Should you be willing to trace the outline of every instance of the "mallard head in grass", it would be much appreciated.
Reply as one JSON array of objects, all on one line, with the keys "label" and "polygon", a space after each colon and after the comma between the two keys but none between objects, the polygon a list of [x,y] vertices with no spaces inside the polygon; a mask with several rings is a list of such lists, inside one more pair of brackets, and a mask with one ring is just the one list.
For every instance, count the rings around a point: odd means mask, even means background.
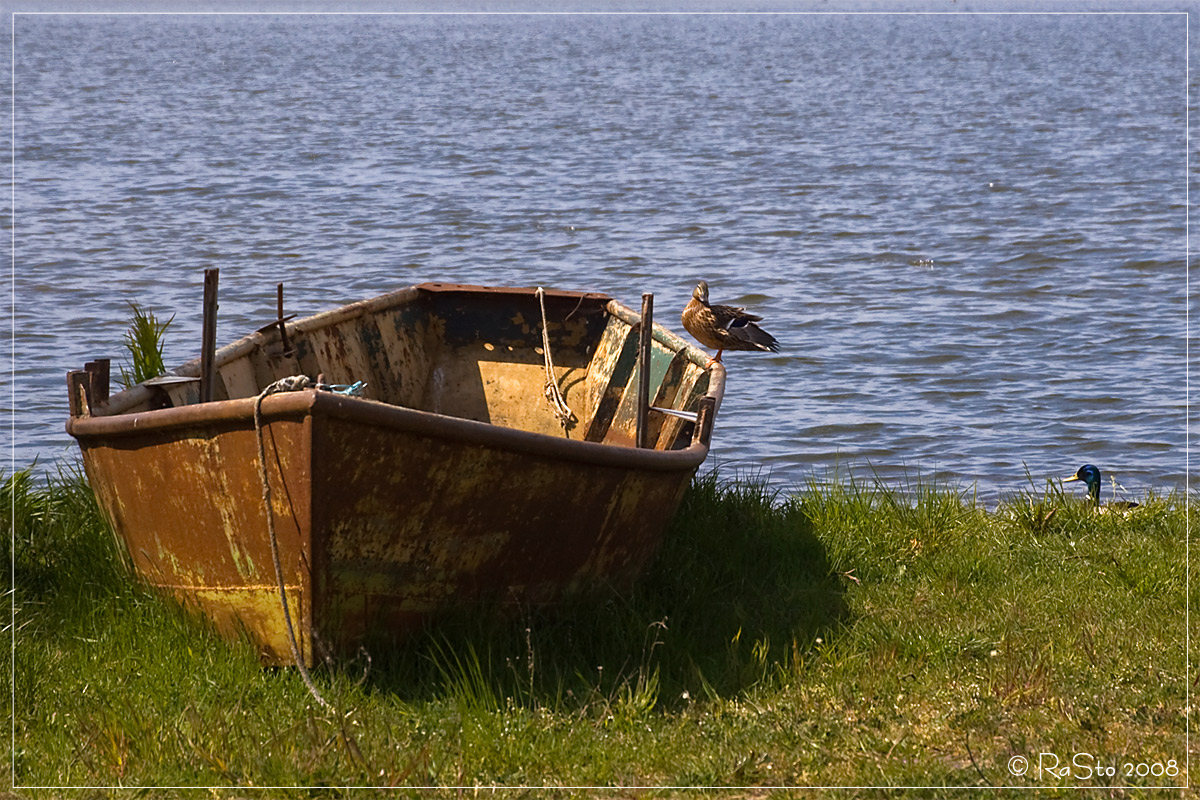
[{"label": "mallard head in grass", "polygon": [[763,317],[746,312],[745,308],[722,305],[709,304],[709,288],[706,281],[702,280],[695,287],[690,301],[683,310],[681,320],[684,327],[696,340],[706,347],[716,349],[717,353],[708,363],[720,362],[723,350],[752,350],[778,352],[779,345],[776,339],[756,324]]},{"label": "mallard head in grass", "polygon": [[1080,468],[1074,475],[1064,478],[1063,482],[1083,481],[1087,487],[1091,499],[1096,509],[1102,512],[1110,510],[1123,511],[1138,507],[1139,503],[1128,501],[1115,501],[1106,505],[1102,506],[1100,500],[1100,495],[1102,480],[1102,475],[1100,469],[1094,465],[1086,464]]}]

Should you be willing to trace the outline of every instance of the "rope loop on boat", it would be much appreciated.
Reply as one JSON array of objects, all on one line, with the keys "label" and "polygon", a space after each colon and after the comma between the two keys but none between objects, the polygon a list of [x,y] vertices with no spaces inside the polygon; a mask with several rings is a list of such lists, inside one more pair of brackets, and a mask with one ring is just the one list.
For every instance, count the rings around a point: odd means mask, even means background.
[{"label": "rope loop on boat", "polygon": [[549,338],[547,317],[544,302],[545,293],[543,287],[538,287],[536,291],[539,302],[542,320],[542,345],[546,378],[544,389],[544,394],[565,432],[569,423],[577,418],[566,402],[555,376]]},{"label": "rope loop on boat", "polygon": [[271,490],[268,477],[262,428],[261,406],[266,396],[279,392],[298,391],[311,387],[313,383],[307,376],[297,375],[281,379],[269,385],[257,396],[254,407],[254,422],[263,492],[263,499],[267,520],[270,546],[276,575],[281,607],[283,612],[288,640],[296,666],[308,690],[322,707],[331,708],[314,684],[302,657],[296,640],[285,589],[285,582],[280,559],[271,500]]},{"label": "rope loop on boat", "polygon": [[566,432],[569,422],[574,421],[577,417],[567,404],[555,377],[548,332],[548,326],[544,300],[545,293],[543,288],[539,286],[536,291],[540,306],[542,321],[542,345],[546,378],[544,389],[544,394],[551,406],[553,412]]}]

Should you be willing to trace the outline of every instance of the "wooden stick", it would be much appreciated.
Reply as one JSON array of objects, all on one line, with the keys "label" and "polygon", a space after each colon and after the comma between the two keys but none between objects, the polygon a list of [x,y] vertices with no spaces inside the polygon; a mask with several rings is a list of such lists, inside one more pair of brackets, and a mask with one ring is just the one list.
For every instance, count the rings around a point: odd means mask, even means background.
[{"label": "wooden stick", "polygon": [[653,327],[653,293],[643,293],[638,361],[639,379],[638,384],[636,430],[636,447],[646,448],[648,433],[647,426],[649,405],[650,369],[651,350]]},{"label": "wooden stick", "polygon": [[200,402],[212,402],[216,375],[215,364],[217,303],[219,276],[219,268],[205,270],[201,362],[200,389]]},{"label": "wooden stick", "polygon": [[74,370],[67,373],[67,381],[69,396],[69,413],[71,417],[90,416],[90,411],[88,397],[90,390],[90,373],[84,370]]},{"label": "wooden stick", "polygon": [[698,418],[693,433],[693,442],[699,442],[706,446],[710,443],[714,420],[716,402],[715,398],[706,395],[699,399]]},{"label": "wooden stick", "polygon": [[101,358],[86,363],[84,368],[89,376],[89,401],[94,406],[106,405],[109,399],[110,385],[110,369],[111,361],[107,358]]},{"label": "wooden stick", "polygon": [[277,311],[278,327],[281,339],[282,353],[285,355],[290,354],[291,348],[289,343],[286,329],[284,316],[283,283],[277,283]]}]

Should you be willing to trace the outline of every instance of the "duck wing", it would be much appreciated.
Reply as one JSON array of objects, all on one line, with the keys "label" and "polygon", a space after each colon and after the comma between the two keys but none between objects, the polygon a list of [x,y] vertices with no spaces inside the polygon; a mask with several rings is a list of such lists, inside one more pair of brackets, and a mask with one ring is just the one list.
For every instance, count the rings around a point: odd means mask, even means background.
[{"label": "duck wing", "polygon": [[776,339],[754,323],[762,320],[761,316],[746,312],[744,308],[724,305],[710,305],[710,309],[716,321],[718,327],[724,331],[724,348],[731,349],[761,350],[778,353],[779,345]]},{"label": "duck wing", "polygon": [[727,305],[710,305],[709,308],[713,314],[719,326],[727,329],[751,322],[761,321],[763,317],[748,312],[742,307],[735,307]]}]

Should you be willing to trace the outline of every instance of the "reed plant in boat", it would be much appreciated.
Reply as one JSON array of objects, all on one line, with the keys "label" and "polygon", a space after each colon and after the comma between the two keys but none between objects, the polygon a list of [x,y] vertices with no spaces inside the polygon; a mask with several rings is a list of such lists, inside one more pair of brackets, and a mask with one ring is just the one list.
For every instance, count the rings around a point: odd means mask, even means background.
[{"label": "reed plant in boat", "polygon": [[174,316],[164,321],[160,321],[152,310],[144,308],[136,302],[130,302],[131,318],[129,327],[123,336],[123,343],[129,358],[128,362],[120,366],[120,379],[123,386],[129,388],[166,372],[163,356],[166,330],[174,320]]}]

